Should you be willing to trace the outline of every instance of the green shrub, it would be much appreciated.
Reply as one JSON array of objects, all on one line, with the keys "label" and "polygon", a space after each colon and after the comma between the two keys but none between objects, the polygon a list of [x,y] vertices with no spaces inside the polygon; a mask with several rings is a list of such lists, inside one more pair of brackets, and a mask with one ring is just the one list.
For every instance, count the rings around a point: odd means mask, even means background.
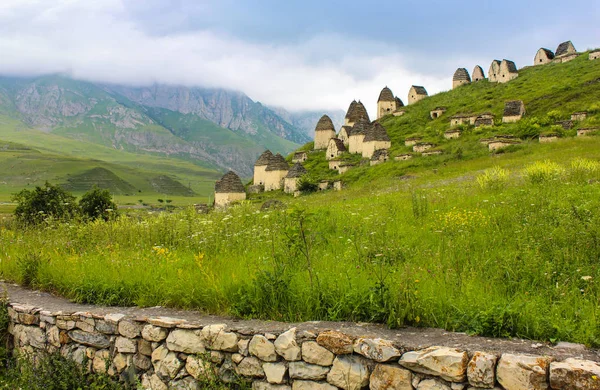
[{"label": "green shrub", "polygon": [[533,184],[543,184],[551,181],[555,181],[560,179],[565,173],[565,169],[558,164],[547,160],[544,161],[537,161],[530,165],[525,168],[524,171],[525,176],[528,181]]},{"label": "green shrub", "polygon": [[486,190],[490,190],[497,191],[505,188],[509,178],[509,171],[498,166],[492,167],[494,168],[486,169],[483,174],[477,176],[477,182],[482,189]]},{"label": "green shrub", "polygon": [[79,202],[79,206],[84,217],[91,219],[97,219],[101,218],[106,221],[117,214],[117,206],[113,201],[109,189],[100,189],[94,186],[94,188],[83,195]]},{"label": "green shrub", "polygon": [[17,221],[27,225],[35,225],[50,219],[62,220],[64,221],[69,220],[78,215],[78,210],[75,197],[58,186],[54,186],[46,182],[43,188],[38,186],[32,191],[24,189],[12,197],[13,201],[17,202],[17,206],[14,213]]},{"label": "green shrub", "polygon": [[298,190],[302,192],[303,193],[307,193],[316,192],[318,189],[318,183],[313,178],[308,175],[303,175],[298,181]]},{"label": "green shrub", "polygon": [[568,175],[571,180],[578,183],[582,183],[594,178],[600,173],[600,163],[597,161],[581,158],[577,158],[572,160],[570,168],[568,171]]},{"label": "green shrub", "polygon": [[41,265],[44,260],[39,253],[28,253],[24,255],[17,258],[17,266],[19,270],[20,276],[20,283],[25,287],[33,287],[38,277],[38,271]]}]

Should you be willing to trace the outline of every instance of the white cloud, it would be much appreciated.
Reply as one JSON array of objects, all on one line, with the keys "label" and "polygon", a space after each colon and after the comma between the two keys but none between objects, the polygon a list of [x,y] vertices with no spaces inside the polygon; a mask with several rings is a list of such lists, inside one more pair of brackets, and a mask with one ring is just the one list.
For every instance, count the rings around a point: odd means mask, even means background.
[{"label": "white cloud", "polygon": [[352,99],[361,99],[373,114],[379,91],[387,84],[404,102],[411,84],[424,85],[431,94],[449,88],[451,75],[427,75],[408,69],[406,57],[382,43],[356,40],[334,35],[320,35],[299,44],[277,45],[251,43],[229,36],[217,35],[209,31],[196,31],[159,36],[147,34],[128,18],[121,0],[83,1],[70,0],[40,1],[3,0],[0,6],[0,74],[22,74],[67,73],[76,78],[106,82],[142,85],[153,83],[179,84],[191,86],[218,87],[241,90],[254,99],[270,105],[281,106],[289,110],[346,108]]}]

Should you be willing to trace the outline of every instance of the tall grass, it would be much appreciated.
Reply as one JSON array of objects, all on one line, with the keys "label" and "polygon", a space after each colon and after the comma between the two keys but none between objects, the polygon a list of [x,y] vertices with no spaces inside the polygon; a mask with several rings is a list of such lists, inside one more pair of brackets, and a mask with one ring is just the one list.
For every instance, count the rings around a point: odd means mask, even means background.
[{"label": "tall grass", "polygon": [[600,346],[599,323],[600,187],[596,170],[586,170],[578,184],[569,179],[575,168],[570,168],[550,185],[540,185],[527,181],[509,181],[501,192],[478,184],[476,178],[417,188],[412,191],[382,190],[340,194],[345,200],[325,202],[331,194],[318,194],[296,200],[292,209],[261,212],[252,204],[243,204],[224,211],[199,216],[191,209],[171,214],[163,213],[78,224],[57,224],[40,229],[20,230],[4,226],[0,231],[0,277],[59,293],[80,302],[116,305],[166,306],[201,309],[207,312],[286,321],[317,320],[377,321],[395,327],[407,325],[436,327],[491,336],[514,336],[548,340],[564,340]]}]

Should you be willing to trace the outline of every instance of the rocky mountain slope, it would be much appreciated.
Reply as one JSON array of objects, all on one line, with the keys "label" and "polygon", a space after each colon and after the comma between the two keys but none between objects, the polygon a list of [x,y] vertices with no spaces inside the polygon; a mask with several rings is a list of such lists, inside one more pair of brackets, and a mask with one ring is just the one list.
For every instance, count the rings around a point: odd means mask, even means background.
[{"label": "rocky mountain slope", "polygon": [[[169,156],[190,161],[200,165],[214,168],[222,171],[232,169],[245,176],[251,175],[253,163],[258,154],[267,148],[284,153],[291,151],[300,143],[308,141],[309,137],[270,110],[239,92],[195,88],[160,86],[141,88],[102,85],[56,76],[46,76],[35,78],[0,77],[0,114],[22,122],[24,127],[31,128],[81,141],[136,153],[148,153]],[[0,126],[0,140],[3,131]]]}]

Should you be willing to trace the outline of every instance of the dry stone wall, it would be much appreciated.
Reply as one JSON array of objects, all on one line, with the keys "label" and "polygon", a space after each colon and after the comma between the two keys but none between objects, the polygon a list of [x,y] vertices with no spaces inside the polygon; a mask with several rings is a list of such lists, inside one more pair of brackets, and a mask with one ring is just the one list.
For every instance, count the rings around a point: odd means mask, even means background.
[{"label": "dry stone wall", "polygon": [[250,321],[233,321],[228,323],[214,323],[214,317],[205,323],[174,317],[149,316],[142,309],[125,314],[115,313],[52,311],[12,302],[8,310],[15,351],[31,355],[54,351],[87,366],[88,370],[104,373],[130,381],[138,380],[144,389],[197,389],[202,378],[214,374],[226,382],[241,378],[252,383],[252,388],[259,390],[328,390],[391,389],[422,390],[497,389],[517,390],[526,389],[600,389],[600,365],[588,357],[598,357],[597,353],[578,346],[567,347],[568,353],[551,355],[498,352],[497,346],[511,341],[488,341],[496,346],[491,353],[478,346],[472,350],[457,342],[457,334],[443,333],[450,345],[419,346],[410,349],[406,337],[424,338],[418,333],[399,330],[401,337],[387,339],[379,337],[367,326],[338,323],[343,331],[325,328],[312,323],[293,326],[280,323],[268,324]]}]

